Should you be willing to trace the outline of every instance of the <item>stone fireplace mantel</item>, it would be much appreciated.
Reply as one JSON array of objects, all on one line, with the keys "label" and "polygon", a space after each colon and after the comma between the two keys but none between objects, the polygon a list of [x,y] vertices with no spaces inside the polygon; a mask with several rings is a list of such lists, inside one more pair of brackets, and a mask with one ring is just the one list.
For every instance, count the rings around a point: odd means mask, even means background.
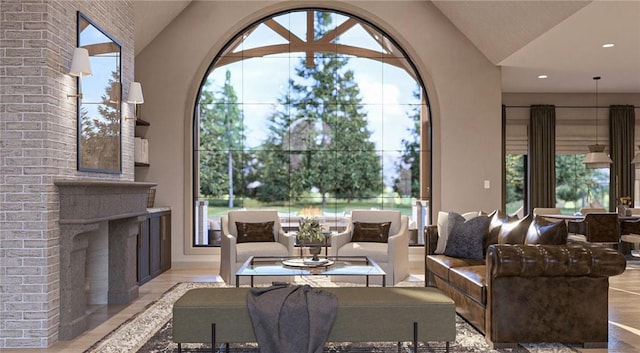
[{"label": "stone fireplace mantel", "polygon": [[147,195],[149,188],[156,187],[157,183],[132,182],[104,181],[77,179],[61,179],[53,181],[60,193],[60,224],[87,224],[116,219],[128,218],[146,214]]},{"label": "stone fireplace mantel", "polygon": [[[63,179],[53,181],[59,190],[60,212],[60,319],[58,335],[61,340],[70,340],[86,330],[87,326],[86,318],[89,301],[102,300],[94,298],[106,298],[104,304],[126,304],[138,297],[138,290],[136,274],[137,249],[137,238],[140,223],[146,218],[148,189],[157,185],[153,183]],[[102,294],[90,293],[92,286],[106,292]]]}]

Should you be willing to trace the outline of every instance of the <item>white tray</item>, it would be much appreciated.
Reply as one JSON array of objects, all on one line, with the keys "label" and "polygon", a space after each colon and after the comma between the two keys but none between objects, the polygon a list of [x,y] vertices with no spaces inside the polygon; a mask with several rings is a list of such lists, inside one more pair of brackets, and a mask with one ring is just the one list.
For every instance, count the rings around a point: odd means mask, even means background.
[{"label": "white tray", "polygon": [[294,259],[290,259],[284,260],[282,262],[283,265],[293,267],[324,267],[333,265],[334,261],[326,259],[321,259],[318,261],[314,261],[310,258],[298,258]]}]

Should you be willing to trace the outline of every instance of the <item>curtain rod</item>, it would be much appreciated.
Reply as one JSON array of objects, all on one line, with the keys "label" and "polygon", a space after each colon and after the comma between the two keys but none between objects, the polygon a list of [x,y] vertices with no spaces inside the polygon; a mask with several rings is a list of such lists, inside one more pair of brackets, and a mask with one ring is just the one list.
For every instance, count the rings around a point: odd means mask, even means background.
[{"label": "curtain rod", "polygon": [[[555,106],[555,108],[587,108],[591,109],[596,108],[610,108],[610,104],[606,106]],[[505,108],[531,108],[531,105],[523,106],[511,106],[505,105]],[[640,106],[633,106],[635,110],[636,109],[640,109]]]}]

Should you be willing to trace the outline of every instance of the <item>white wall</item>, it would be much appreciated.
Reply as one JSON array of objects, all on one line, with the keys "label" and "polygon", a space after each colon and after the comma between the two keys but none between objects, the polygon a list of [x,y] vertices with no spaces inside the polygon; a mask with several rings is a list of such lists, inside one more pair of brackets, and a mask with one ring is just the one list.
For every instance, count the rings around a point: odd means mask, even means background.
[{"label": "white wall", "polygon": [[[214,2],[193,2],[157,37],[136,58],[136,80],[141,82],[145,91],[145,101],[141,116],[151,123],[146,135],[150,141],[150,168],[137,172],[136,180],[158,182],[156,204],[172,207],[173,264],[185,262],[196,263],[217,261],[214,248],[200,251],[203,255],[185,255],[185,236],[189,245],[192,233],[192,177],[191,144],[193,112],[197,91],[209,65],[228,39],[254,21],[278,11],[316,5],[355,14],[377,25],[393,38],[406,50],[426,85],[433,117],[433,177],[432,186],[434,215],[439,210],[492,210],[500,206],[501,160],[501,101],[500,70],[488,61],[430,2],[400,1],[218,1]],[[484,189],[484,180],[490,180],[491,189]]]}]

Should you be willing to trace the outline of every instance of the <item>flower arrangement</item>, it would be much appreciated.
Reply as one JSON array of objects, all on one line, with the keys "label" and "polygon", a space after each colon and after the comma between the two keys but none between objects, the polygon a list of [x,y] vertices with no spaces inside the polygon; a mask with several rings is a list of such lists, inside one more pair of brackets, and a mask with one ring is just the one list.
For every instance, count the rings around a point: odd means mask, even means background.
[{"label": "flower arrangement", "polygon": [[324,241],[324,236],[322,227],[318,219],[314,217],[302,218],[301,220],[297,237],[298,241],[305,243],[319,243]]}]

